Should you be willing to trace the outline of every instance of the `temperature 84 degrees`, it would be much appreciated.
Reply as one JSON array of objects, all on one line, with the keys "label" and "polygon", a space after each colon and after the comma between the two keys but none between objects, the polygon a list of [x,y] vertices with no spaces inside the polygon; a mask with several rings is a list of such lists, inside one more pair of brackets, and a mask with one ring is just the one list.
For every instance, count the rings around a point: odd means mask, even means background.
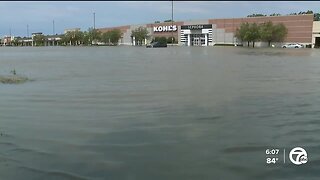
[{"label": "temperature 84 degrees", "polygon": [[270,157],[266,158],[266,163],[269,164],[276,164],[279,159],[280,158],[274,157]]}]

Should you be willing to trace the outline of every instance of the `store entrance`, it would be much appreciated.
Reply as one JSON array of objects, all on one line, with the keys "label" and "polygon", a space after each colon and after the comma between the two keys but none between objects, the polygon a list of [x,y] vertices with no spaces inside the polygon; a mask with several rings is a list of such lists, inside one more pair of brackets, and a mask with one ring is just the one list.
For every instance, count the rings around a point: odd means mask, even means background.
[{"label": "store entrance", "polygon": [[320,37],[316,37],[315,39],[315,43],[314,48],[320,48]]},{"label": "store entrance", "polygon": [[192,44],[191,42],[191,46],[204,46],[205,44],[205,34],[191,34],[190,36]]}]

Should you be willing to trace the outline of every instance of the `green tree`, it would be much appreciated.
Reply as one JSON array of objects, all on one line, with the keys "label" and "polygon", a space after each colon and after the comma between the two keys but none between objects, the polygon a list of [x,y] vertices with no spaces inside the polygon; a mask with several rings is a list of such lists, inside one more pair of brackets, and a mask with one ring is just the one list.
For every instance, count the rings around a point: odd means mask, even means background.
[{"label": "green tree", "polygon": [[[168,37],[167,39],[167,43],[171,44],[176,42],[174,37]],[[173,43],[172,41],[173,39]]]},{"label": "green tree", "polygon": [[122,36],[122,32],[120,30],[116,29],[112,30],[111,30],[104,33],[102,33],[101,37],[101,41],[107,44],[117,45],[119,41],[119,40]]},{"label": "green tree", "polygon": [[311,10],[309,10],[305,13],[308,14],[313,14],[313,11]]},{"label": "green tree", "polygon": [[20,37],[15,37],[11,42],[13,46],[18,46],[22,44],[22,42],[21,44],[22,38]]},{"label": "green tree", "polygon": [[75,31],[73,35],[73,40],[75,45],[78,45],[83,44],[83,35],[84,35],[82,31]]},{"label": "green tree", "polygon": [[165,37],[155,37],[153,41],[154,42],[159,42],[161,44],[167,44],[167,38]]},{"label": "green tree", "polygon": [[249,46],[250,41],[248,41],[248,37],[247,39],[249,32],[249,27],[250,27],[249,23],[245,22],[247,23],[243,23],[239,26],[241,27],[236,29],[235,37],[239,40],[243,42],[243,41],[247,41],[247,45]]},{"label": "green tree", "polygon": [[298,13],[299,15],[304,14],[313,14],[313,11],[311,10],[309,10],[305,12],[303,11],[301,11]]},{"label": "green tree", "polygon": [[33,39],[33,40],[35,44],[35,46],[43,46],[45,41],[45,39],[44,35],[40,34],[38,34],[34,36]]},{"label": "green tree", "polygon": [[122,36],[122,32],[118,29],[113,29],[115,30],[110,31],[110,40],[113,45],[117,45],[119,41]]},{"label": "green tree", "polygon": [[102,35],[101,31],[97,30],[98,29],[89,28],[88,31],[88,38],[89,44],[93,44],[96,45],[99,40],[100,42],[101,38],[101,33]]},{"label": "green tree", "polygon": [[76,46],[77,45],[83,44],[83,40],[84,34],[82,31],[70,31],[66,33],[65,33],[62,38],[62,41],[66,46],[67,44]]},{"label": "green tree", "polygon": [[253,47],[255,46],[255,42],[260,39],[260,37],[259,26],[255,23],[250,24],[246,22],[247,23],[242,23],[240,26],[240,30],[239,27],[236,31],[236,35],[235,33],[236,38],[237,38],[242,41],[247,41],[249,48],[249,43],[252,42],[253,42]]},{"label": "green tree", "polygon": [[313,11],[311,10],[307,10],[309,11],[301,11],[298,13],[291,13],[288,15],[296,15],[309,14],[313,14]]},{"label": "green tree", "polygon": [[142,45],[144,40],[149,38],[148,31],[146,28],[142,27],[140,27],[136,28],[136,29],[132,31],[131,36],[136,38],[135,39],[135,41],[139,44],[137,45]]},{"label": "green tree", "polygon": [[260,39],[259,27],[256,23],[252,23],[251,25],[250,23],[249,29],[249,33],[247,35],[247,39],[248,41],[253,42],[253,49],[255,46],[255,42]]},{"label": "green tree", "polygon": [[268,42],[268,46],[270,46],[272,41],[273,42],[282,42],[286,36],[287,34],[287,28],[282,23],[274,25],[271,21],[258,25],[255,23],[250,24],[246,22],[247,23],[242,23],[239,28],[237,28],[235,36],[238,39],[242,41],[247,41],[248,43],[248,47],[250,42],[253,42],[253,47],[255,46],[255,42],[259,40],[263,41]]},{"label": "green tree", "polygon": [[110,35],[110,31],[109,31],[102,33],[101,37],[101,41],[107,44],[110,44],[111,42],[110,38],[111,39]]},{"label": "green tree", "polygon": [[260,34],[261,40],[268,42],[268,46],[270,47],[271,43],[271,41],[273,41],[275,31],[274,30],[274,26],[272,22],[270,21],[265,23],[264,23],[260,25]]},{"label": "green tree", "polygon": [[61,38],[61,43],[63,43],[65,45],[69,44],[69,42],[71,46],[70,40],[71,42],[71,36],[69,32],[68,32],[64,34],[63,35]]},{"label": "green tree", "polygon": [[261,14],[252,14],[247,16],[248,17],[260,17],[265,16],[267,15]]},{"label": "green tree", "polygon": [[320,13],[315,13],[314,16],[314,21],[320,21]]},{"label": "green tree", "polygon": [[284,24],[281,23],[279,24],[274,25],[273,30],[273,36],[272,41],[277,42],[283,42],[283,41],[287,35],[288,31]]},{"label": "green tree", "polygon": [[268,42],[268,46],[270,47],[272,41],[275,42],[282,42],[286,36],[287,34],[287,29],[282,23],[274,25],[273,24],[273,23],[269,21],[269,22],[261,24],[260,27],[260,32],[261,40]]},{"label": "green tree", "polygon": [[82,39],[82,43],[85,45],[89,45],[90,43],[90,46],[92,42],[90,42],[89,32],[88,31],[84,31],[83,34]]},{"label": "green tree", "polygon": [[273,13],[273,14],[268,15],[270,16],[281,16],[281,14],[277,13]]}]

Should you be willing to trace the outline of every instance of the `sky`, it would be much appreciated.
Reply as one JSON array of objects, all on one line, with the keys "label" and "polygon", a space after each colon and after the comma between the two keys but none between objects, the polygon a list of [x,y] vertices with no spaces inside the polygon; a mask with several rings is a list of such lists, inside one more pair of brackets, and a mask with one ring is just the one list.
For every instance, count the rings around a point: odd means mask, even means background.
[{"label": "sky", "polygon": [[[34,2],[30,1],[26,2],[20,1],[0,1],[0,37],[10,34],[14,36],[26,36],[29,28],[29,35],[33,32],[42,32],[45,34],[53,34],[53,26],[57,34],[63,33],[64,29],[71,28],[80,28],[84,31],[93,26],[93,13],[95,13],[96,28],[120,26],[125,25],[152,23],[155,21],[163,21],[171,18],[171,1],[90,1],[63,1],[57,2],[51,1],[38,1]],[[174,1],[174,21],[185,20],[193,20],[215,18],[234,18],[245,17],[250,14],[257,13],[267,14],[278,13],[285,15],[291,13],[310,10],[314,12],[319,12],[320,2],[314,1],[238,1],[234,2],[230,1]]]}]

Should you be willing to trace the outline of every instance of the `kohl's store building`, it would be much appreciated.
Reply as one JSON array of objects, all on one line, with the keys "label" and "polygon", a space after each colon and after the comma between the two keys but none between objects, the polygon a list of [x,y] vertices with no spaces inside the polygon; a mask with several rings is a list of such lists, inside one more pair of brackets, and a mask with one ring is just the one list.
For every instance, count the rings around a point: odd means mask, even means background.
[{"label": "kohl's store building", "polygon": [[153,27],[153,31],[152,33],[153,37],[165,37],[169,38],[173,36],[177,41],[178,38],[178,44],[182,45],[193,46],[205,46],[212,45],[212,24],[196,24],[194,25],[179,25],[181,26],[173,25],[163,25],[155,26]]},{"label": "kohl's store building", "polygon": [[[261,17],[241,18],[215,19],[200,20],[188,21],[182,21],[176,22],[158,23],[135,25],[131,25],[108,28],[99,28],[102,33],[114,29],[118,29],[122,31],[123,35],[118,44],[127,45],[136,45],[135,38],[130,35],[132,31],[139,27],[145,27],[148,31],[151,38],[145,40],[144,44],[149,42],[156,37],[164,37],[169,38],[173,36],[176,40],[176,44],[183,46],[213,46],[219,44],[237,44],[241,43],[235,36],[236,30],[241,24],[246,22],[259,24],[270,21],[274,24],[282,23],[287,27],[288,31],[285,41],[277,44],[280,45],[286,43],[300,43],[306,45],[312,44],[314,47],[315,41],[313,35],[313,14],[307,15],[274,16]],[[264,46],[261,41],[260,46]],[[259,46],[259,42],[255,44]]]}]

